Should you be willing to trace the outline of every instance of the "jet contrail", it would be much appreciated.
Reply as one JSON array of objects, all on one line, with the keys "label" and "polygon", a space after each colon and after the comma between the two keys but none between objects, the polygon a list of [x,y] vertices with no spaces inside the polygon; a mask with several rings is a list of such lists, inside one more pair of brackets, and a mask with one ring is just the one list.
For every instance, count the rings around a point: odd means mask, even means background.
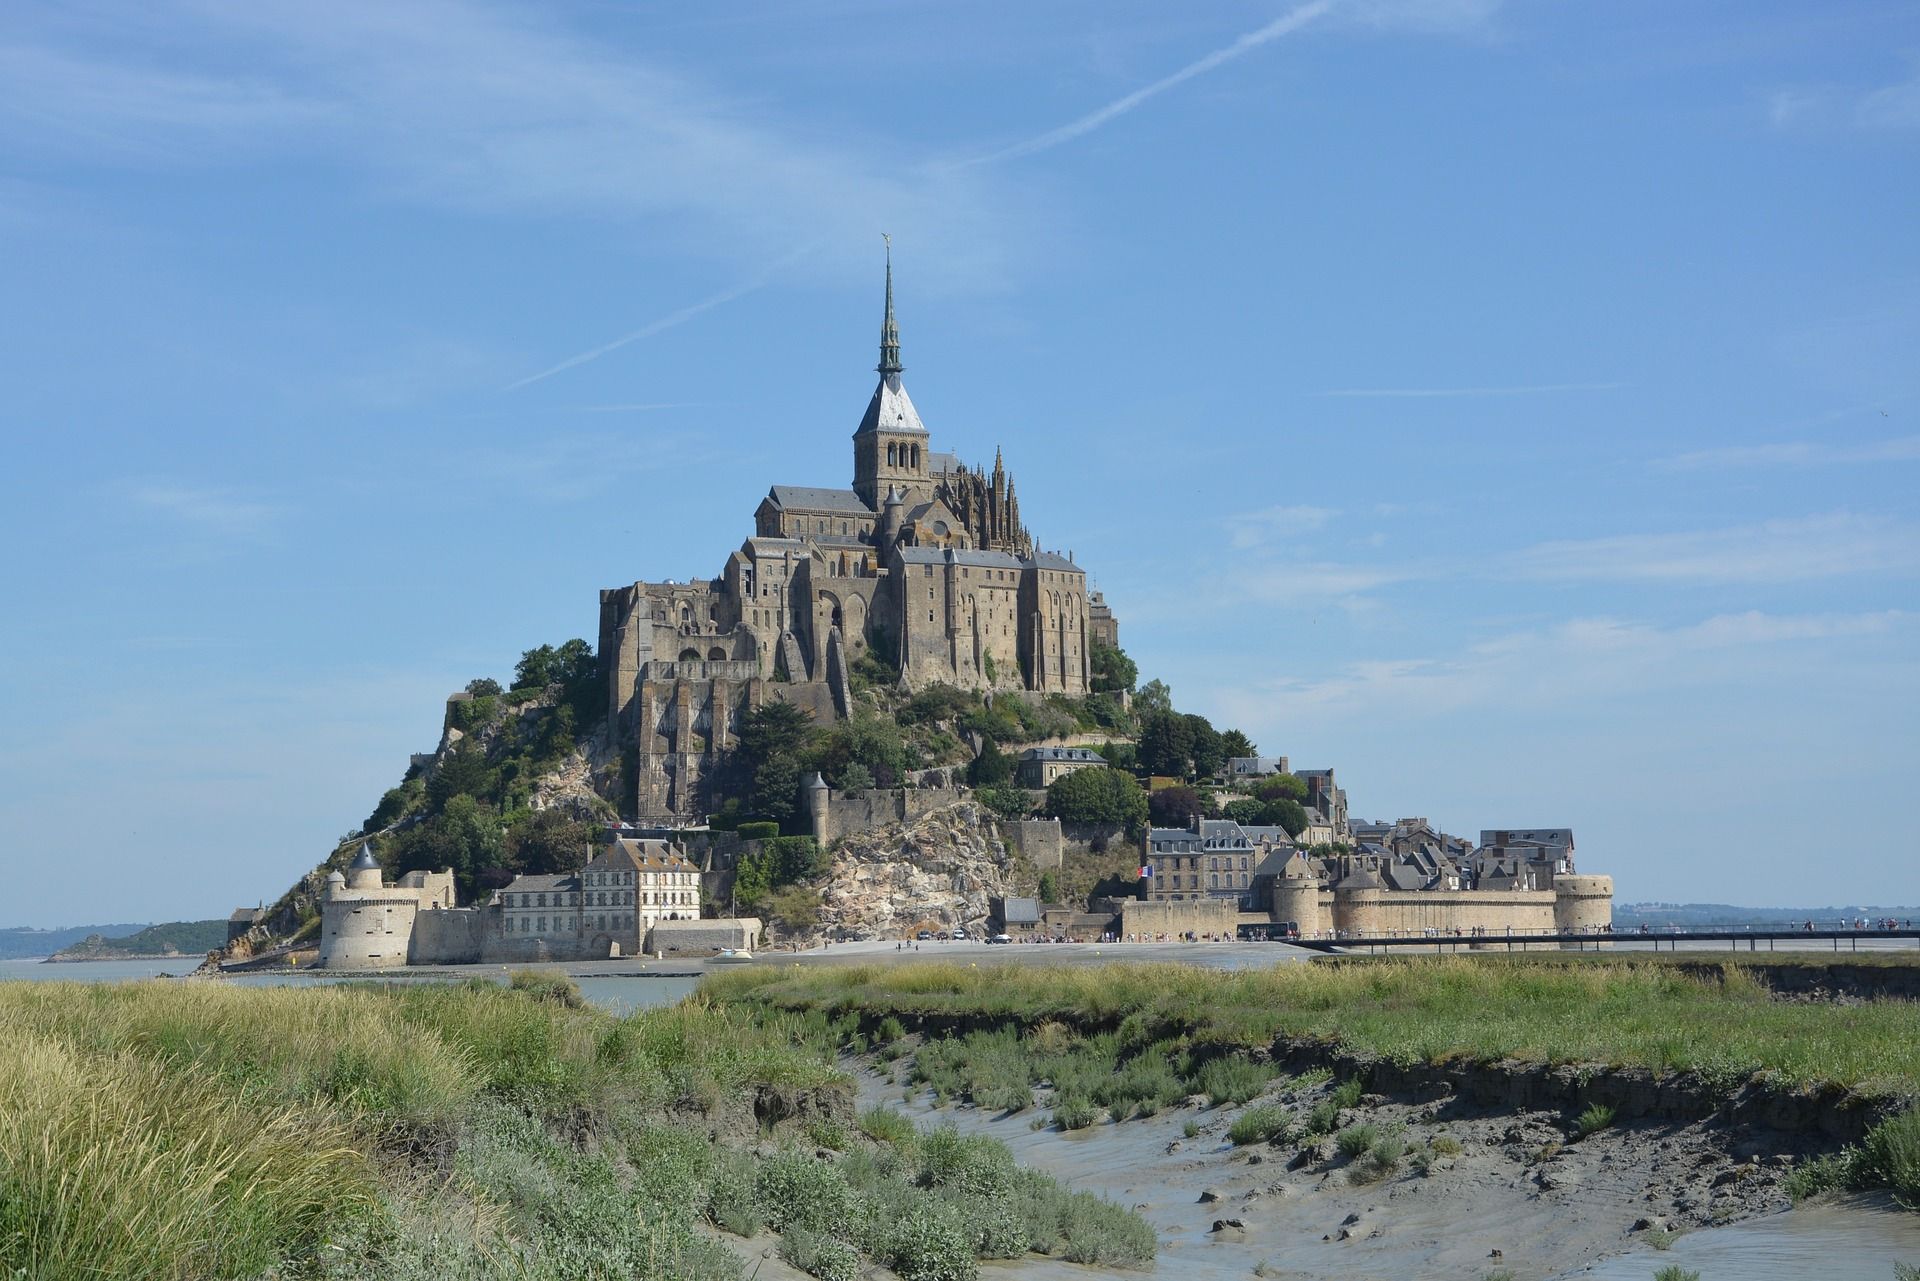
[{"label": "jet contrail", "polygon": [[1208,54],[1173,73],[1072,122],[996,152],[959,163],[956,167],[985,164],[1037,153],[1083,136],[1133,109],[1154,96],[1220,66],[1252,50],[1294,32],[1332,9],[1334,0],[1313,0],[1263,27],[1240,37],[1232,44]]},{"label": "jet contrail", "polygon": [[774,274],[789,264],[811,252],[815,246],[809,245],[782,257],[753,280],[677,310],[638,329],[597,347],[570,357],[551,367],[507,385],[502,392],[514,391],[591,361],[631,343],[675,327],[703,313],[763,288]]},{"label": "jet contrail", "polygon": [[597,347],[575,355],[547,369],[509,384],[503,391],[514,391],[591,361],[631,343],[649,337],[676,326],[704,312],[739,298],[764,286],[763,279],[739,286],[677,310],[638,329]]}]

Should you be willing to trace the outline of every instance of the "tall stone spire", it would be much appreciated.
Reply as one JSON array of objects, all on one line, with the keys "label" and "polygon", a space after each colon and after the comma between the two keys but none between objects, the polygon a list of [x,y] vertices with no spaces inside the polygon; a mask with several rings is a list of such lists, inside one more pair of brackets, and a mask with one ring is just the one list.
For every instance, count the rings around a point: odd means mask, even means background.
[{"label": "tall stone spire", "polygon": [[886,242],[886,270],[885,309],[881,341],[881,358],[876,370],[884,376],[897,375],[903,371],[900,355],[900,344],[897,326],[895,321],[891,273],[890,236],[883,236]]}]

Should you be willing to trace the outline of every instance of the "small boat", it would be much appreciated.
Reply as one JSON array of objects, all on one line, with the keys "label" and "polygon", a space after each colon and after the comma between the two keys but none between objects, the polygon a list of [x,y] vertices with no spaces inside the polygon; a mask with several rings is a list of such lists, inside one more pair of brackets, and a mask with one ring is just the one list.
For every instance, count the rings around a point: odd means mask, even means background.
[{"label": "small boat", "polygon": [[719,948],[712,960],[716,963],[748,963],[754,959],[750,951],[743,948]]}]

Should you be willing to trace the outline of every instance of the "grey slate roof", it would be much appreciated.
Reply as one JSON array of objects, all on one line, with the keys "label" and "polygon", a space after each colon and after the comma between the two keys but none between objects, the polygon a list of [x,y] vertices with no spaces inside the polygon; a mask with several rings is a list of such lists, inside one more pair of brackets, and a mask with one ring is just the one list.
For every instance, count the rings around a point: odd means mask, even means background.
[{"label": "grey slate roof", "polygon": [[882,429],[892,432],[917,432],[923,434],[927,431],[909,397],[898,372],[884,375],[877,387],[855,435],[866,434]]},{"label": "grey slate roof", "polygon": [[768,494],[778,507],[788,510],[821,511],[862,515],[874,515],[854,490],[782,485],[774,485]]},{"label": "grey slate roof", "polygon": [[350,865],[350,870],[377,870],[380,866],[375,858],[368,843],[363,842],[360,850]]},{"label": "grey slate roof", "polygon": [[1079,566],[1069,558],[1054,552],[1041,551],[1036,554],[1034,561],[1037,567],[1042,569],[1081,572]]},{"label": "grey slate roof", "polygon": [[945,452],[929,452],[928,457],[928,471],[934,475],[965,473],[966,469],[956,454]]},{"label": "grey slate roof", "polygon": [[502,893],[548,892],[553,891],[569,892],[579,889],[579,880],[576,874],[565,873],[561,874],[519,874],[505,887]]},{"label": "grey slate roof", "polygon": [[1030,898],[1005,898],[1002,907],[1002,924],[1029,924],[1041,920],[1038,900]]},{"label": "grey slate roof", "polygon": [[1343,890],[1384,889],[1385,884],[1379,875],[1369,868],[1360,867],[1341,880],[1333,887],[1336,891]]},{"label": "grey slate roof", "polygon": [[909,564],[944,564],[951,558],[953,563],[966,566],[1017,569],[1027,568],[1029,564],[1019,557],[1005,552],[974,549],[963,550],[916,546],[907,546],[899,549],[903,562]]},{"label": "grey slate roof", "polygon": [[1532,845],[1559,847],[1573,847],[1573,836],[1570,829],[1551,828],[1547,829],[1516,829],[1482,830],[1480,834],[1481,846]]},{"label": "grey slate roof", "polygon": [[1020,753],[1020,760],[1088,762],[1105,759],[1089,748],[1052,746],[1029,748]]},{"label": "grey slate roof", "polygon": [[1428,876],[1418,868],[1410,864],[1396,862],[1385,868],[1385,879],[1389,887],[1395,890],[1419,890],[1424,888],[1429,880]]}]

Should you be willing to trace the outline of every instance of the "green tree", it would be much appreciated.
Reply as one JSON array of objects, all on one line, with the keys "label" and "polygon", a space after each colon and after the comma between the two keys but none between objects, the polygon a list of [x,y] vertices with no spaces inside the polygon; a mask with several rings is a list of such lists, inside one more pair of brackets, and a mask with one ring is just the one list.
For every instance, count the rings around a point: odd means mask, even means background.
[{"label": "green tree", "polygon": [[1254,795],[1263,800],[1289,799],[1303,803],[1309,793],[1305,782],[1296,775],[1289,773],[1280,773],[1260,781],[1253,789]]},{"label": "green tree", "polygon": [[1250,797],[1244,797],[1229,802],[1224,808],[1224,816],[1237,823],[1247,826],[1264,826],[1265,803]]},{"label": "green tree", "polygon": [[753,813],[786,826],[795,821],[800,813],[799,791],[802,781],[801,761],[793,755],[779,754],[761,762],[753,772],[749,796],[749,807]]},{"label": "green tree", "polygon": [[573,820],[559,809],[551,808],[536,812],[510,829],[506,839],[507,860],[514,870],[531,873],[553,873],[577,869],[591,854],[591,846],[600,831],[592,823]]},{"label": "green tree", "polygon": [[1023,788],[1005,785],[983,786],[976,791],[975,798],[1001,818],[1011,821],[1027,818],[1032,812],[1033,804],[1030,794]]},{"label": "green tree", "polygon": [[1057,875],[1051,870],[1040,873],[1038,888],[1038,897],[1042,903],[1055,903],[1059,901],[1060,890]]},{"label": "green tree", "polygon": [[1280,797],[1263,803],[1261,819],[1263,825],[1279,826],[1286,830],[1290,837],[1295,837],[1305,830],[1308,824],[1308,816],[1303,806],[1297,801],[1287,797]]},{"label": "green tree", "polygon": [[982,750],[969,765],[968,775],[970,784],[976,788],[1005,785],[1011,779],[1014,767],[1013,757],[1001,751],[993,738],[989,737],[983,740]]},{"label": "green tree", "polygon": [[1190,751],[1194,775],[1202,779],[1213,777],[1218,774],[1225,764],[1225,755],[1222,736],[1205,717],[1190,713],[1185,718],[1192,732],[1192,745]]},{"label": "green tree", "polygon": [[807,748],[815,732],[813,720],[803,708],[781,701],[774,701],[751,711],[743,718],[737,750],[754,765],[778,755],[796,755]]},{"label": "green tree", "polygon": [[1237,729],[1231,729],[1221,734],[1221,749],[1226,758],[1248,757],[1257,756],[1257,749],[1255,745],[1245,733]]},{"label": "green tree", "polygon": [[742,722],[739,741],[731,753],[724,778],[729,789],[743,797],[746,809],[757,816],[790,825],[801,816],[800,786],[808,771],[816,767],[813,763],[819,732],[808,713],[795,705],[776,701],[749,712]]},{"label": "green tree", "polygon": [[488,763],[485,755],[471,739],[464,739],[438,762],[426,784],[427,799],[435,812],[443,812],[451,798],[461,795],[488,800],[496,794],[497,773]]},{"label": "green tree", "polygon": [[1194,729],[1189,719],[1171,711],[1155,711],[1145,716],[1137,751],[1138,765],[1150,774],[1180,778],[1188,777],[1194,746]]},{"label": "green tree", "polygon": [[853,785],[844,781],[845,772],[850,765],[857,764],[864,767],[875,785],[889,787],[899,784],[906,758],[905,742],[897,722],[890,719],[864,711],[851,719],[838,723],[825,733],[817,763],[829,780],[845,790],[852,790]]},{"label": "green tree", "polygon": [[1164,713],[1173,711],[1171,691],[1165,683],[1156,679],[1140,687],[1133,700],[1134,709],[1142,718],[1157,713]]},{"label": "green tree", "polygon": [[1148,796],[1150,816],[1155,824],[1166,827],[1185,827],[1204,812],[1202,800],[1197,792],[1188,787],[1169,787],[1154,791]]},{"label": "green tree", "polygon": [[491,678],[478,678],[466,684],[465,691],[477,697],[498,696],[503,692],[499,682]]},{"label": "green tree", "polygon": [[516,690],[530,688],[542,688],[559,680],[555,670],[557,654],[553,646],[542,645],[536,648],[525,651],[516,666],[512,688]]},{"label": "green tree", "polygon": [[1046,813],[1067,822],[1119,824],[1137,827],[1146,821],[1148,809],[1147,795],[1131,775],[1107,767],[1088,767],[1056,779],[1047,790]]},{"label": "green tree", "polygon": [[1137,665],[1119,648],[1096,643],[1091,646],[1089,656],[1092,673],[1092,689],[1097,692],[1128,692],[1134,689],[1138,676]]}]

